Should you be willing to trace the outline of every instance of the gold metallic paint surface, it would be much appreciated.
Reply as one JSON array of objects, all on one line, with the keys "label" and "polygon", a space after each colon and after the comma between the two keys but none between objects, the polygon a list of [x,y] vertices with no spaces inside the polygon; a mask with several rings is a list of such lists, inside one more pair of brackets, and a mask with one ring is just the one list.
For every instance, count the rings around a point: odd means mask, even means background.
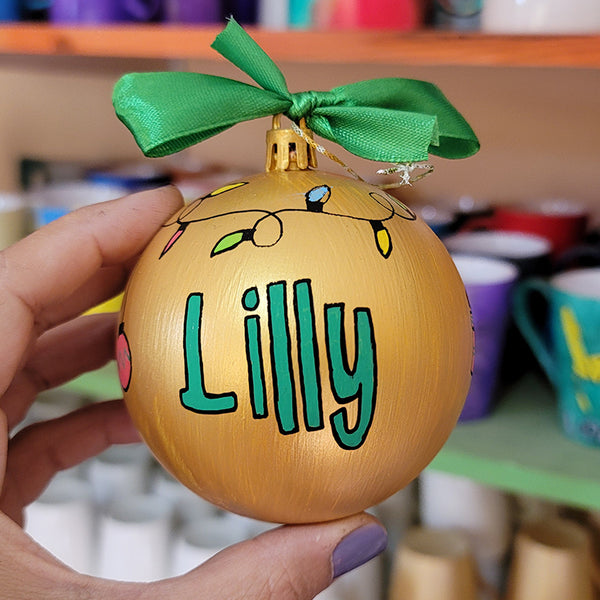
[{"label": "gold metallic paint surface", "polygon": [[[232,232],[252,227],[261,215],[252,211],[191,223],[163,257],[158,257],[179,226],[175,223],[161,229],[142,256],[127,287],[121,315],[131,352],[131,381],[124,398],[140,433],[161,463],[188,487],[219,506],[254,518],[278,522],[311,522],[337,518],[373,506],[406,485],[431,461],[454,427],[469,387],[472,356],[472,332],[467,298],[459,276],[442,243],[422,221],[395,217],[385,222],[393,247],[387,259],[376,249],[374,231],[368,222],[305,211],[281,213],[282,235],[271,247],[258,247],[246,241],[230,251],[209,257],[217,241]],[[273,394],[268,342],[266,288],[270,282],[287,281],[287,297],[298,410],[301,397],[291,287],[298,279],[310,279],[314,301],[325,429],[307,432],[299,413],[299,432],[282,436],[273,413]],[[351,311],[356,307],[370,307],[377,346],[378,391],[373,422],[363,445],[353,450],[342,449],[333,438],[328,416],[341,407],[331,393],[325,344],[323,305],[345,302],[345,330],[350,365],[353,360],[354,332]],[[269,172],[247,179],[249,183],[204,201],[194,212],[195,219],[236,211],[275,210],[305,206],[305,192],[324,183],[332,189],[325,211],[370,219],[384,219],[390,211],[373,201],[368,192],[385,193],[368,184],[317,171]],[[203,367],[207,390],[219,393],[234,391],[238,394],[238,410],[224,414],[198,414],[183,408],[178,393],[185,384],[183,342],[185,303],[190,293],[203,293],[202,334]],[[254,285],[260,293],[260,305],[252,314],[260,315],[269,417],[254,420],[250,406],[243,319],[250,314],[240,305],[243,292]],[[260,238],[262,245],[278,234],[279,228],[266,220]],[[343,405],[354,420],[356,402]]]}]

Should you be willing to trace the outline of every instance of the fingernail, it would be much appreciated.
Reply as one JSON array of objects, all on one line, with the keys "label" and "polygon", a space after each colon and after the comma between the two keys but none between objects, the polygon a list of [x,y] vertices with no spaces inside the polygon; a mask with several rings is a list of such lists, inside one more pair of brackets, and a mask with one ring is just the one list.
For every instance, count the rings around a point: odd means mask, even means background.
[{"label": "fingernail", "polygon": [[371,523],[354,530],[341,540],[334,550],[332,554],[333,575],[334,579],[362,565],[381,553],[387,547],[387,533],[383,527],[375,523]]}]

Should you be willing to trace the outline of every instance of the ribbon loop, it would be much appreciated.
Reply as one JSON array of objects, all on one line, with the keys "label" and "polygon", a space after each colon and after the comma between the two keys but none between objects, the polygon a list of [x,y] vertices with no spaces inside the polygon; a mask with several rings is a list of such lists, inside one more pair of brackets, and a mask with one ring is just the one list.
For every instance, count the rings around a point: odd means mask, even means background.
[{"label": "ribbon loop", "polygon": [[421,81],[397,78],[375,79],[337,87],[327,92],[313,91],[290,93],[283,75],[272,60],[232,18],[224,30],[217,36],[212,47],[251,77],[260,87],[221,77],[192,73],[134,73],[123,76],[114,89],[113,102],[117,115],[130,130],[146,156],[157,157],[176,152],[219,133],[242,121],[283,113],[296,122],[304,117],[309,128],[316,134],[341,145],[350,152],[367,159],[395,163],[426,161],[429,153],[448,158],[464,158],[477,152],[480,144],[470,126],[435,85]]}]

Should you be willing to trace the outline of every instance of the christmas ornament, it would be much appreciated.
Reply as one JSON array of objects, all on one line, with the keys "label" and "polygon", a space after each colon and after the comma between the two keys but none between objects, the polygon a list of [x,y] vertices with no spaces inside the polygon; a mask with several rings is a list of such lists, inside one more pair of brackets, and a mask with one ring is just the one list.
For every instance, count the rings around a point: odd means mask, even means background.
[{"label": "christmas ornament", "polygon": [[[117,361],[126,404],[141,434],[160,462],[189,488],[219,506],[244,515],[275,522],[315,522],[346,516],[380,502],[410,482],[433,458],[456,423],[469,386],[473,344],[468,301],[458,273],[439,239],[409,208],[375,185],[317,170],[312,130],[367,158],[397,162],[421,160],[431,151],[451,158],[475,153],[478,141],[464,120],[431,84],[401,80],[363,82],[328,92],[289,93],[280,71],[233,20],[214,43],[221,53],[246,70],[264,89],[207,75],[178,73],[126,75],[116,87],[114,101],[119,117],[131,128],[145,154],[158,157],[220,132],[240,120],[284,112],[296,122],[293,129],[282,129],[279,115],[268,133],[266,172],[222,187],[188,205],[168,220],[141,256],[126,288],[117,342]],[[422,113],[412,112],[418,103],[429,108]]]}]

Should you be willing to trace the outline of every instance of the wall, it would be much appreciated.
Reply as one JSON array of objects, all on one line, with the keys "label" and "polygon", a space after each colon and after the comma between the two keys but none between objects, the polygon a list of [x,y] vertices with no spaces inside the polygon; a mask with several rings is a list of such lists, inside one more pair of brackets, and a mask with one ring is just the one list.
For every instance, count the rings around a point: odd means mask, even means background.
[{"label": "wall", "polygon": [[[454,161],[433,158],[436,171],[408,192],[410,199],[452,199],[464,194],[491,201],[512,202],[528,198],[561,196],[598,204],[600,153],[598,103],[600,96],[600,70],[455,67],[418,67],[362,65],[319,65],[281,64],[291,90],[324,89],[366,78],[394,76],[422,78],[437,83],[474,128],[482,144],[481,152],[468,160]],[[200,62],[130,61],[41,57],[2,57],[0,65],[0,188],[16,188],[15,166],[21,156],[91,161],[107,161],[115,159],[138,159],[141,155],[130,135],[114,116],[110,100],[112,86],[121,73],[136,70],[158,70],[171,69],[194,70],[248,80],[234,67],[224,62]],[[253,170],[263,170],[264,132],[270,120],[262,120],[242,124],[194,148],[188,153],[199,160],[223,162]],[[325,145],[368,179],[380,165],[352,157],[331,143]],[[321,169],[339,171],[338,166],[322,157],[319,162]]]}]

